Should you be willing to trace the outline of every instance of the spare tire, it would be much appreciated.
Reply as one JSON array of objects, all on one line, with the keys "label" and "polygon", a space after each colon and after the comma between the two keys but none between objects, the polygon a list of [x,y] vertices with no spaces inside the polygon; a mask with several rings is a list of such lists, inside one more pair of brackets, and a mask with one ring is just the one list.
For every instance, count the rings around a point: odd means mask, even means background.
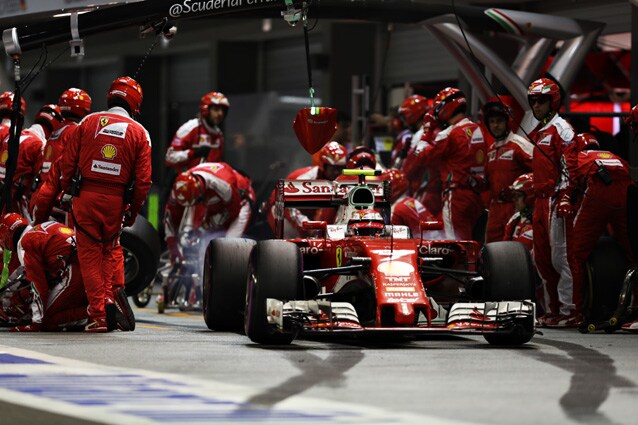
[{"label": "spare tire", "polygon": [[159,263],[160,255],[160,240],[157,232],[144,216],[138,215],[133,226],[124,228],[121,235],[120,240],[123,249],[124,259],[125,288],[127,296],[132,296],[137,294],[147,287],[155,277]]},{"label": "spare tire", "polygon": [[620,291],[629,265],[622,247],[611,237],[606,236],[599,239],[586,264],[585,297],[585,315],[589,321],[607,321],[613,314],[618,304]]}]

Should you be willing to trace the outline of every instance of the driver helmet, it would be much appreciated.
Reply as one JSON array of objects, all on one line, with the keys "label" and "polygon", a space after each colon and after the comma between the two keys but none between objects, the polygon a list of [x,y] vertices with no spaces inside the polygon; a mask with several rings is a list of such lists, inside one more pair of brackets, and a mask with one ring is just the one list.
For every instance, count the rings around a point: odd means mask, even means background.
[{"label": "driver helmet", "polygon": [[0,247],[5,250],[15,250],[15,245],[14,236],[17,230],[25,228],[28,224],[27,219],[16,213],[6,213],[0,219]]},{"label": "driver helmet", "polygon": [[376,236],[382,234],[385,228],[385,223],[382,216],[379,211],[372,209],[364,209],[362,210],[356,210],[352,212],[347,225],[347,235],[352,236]]}]

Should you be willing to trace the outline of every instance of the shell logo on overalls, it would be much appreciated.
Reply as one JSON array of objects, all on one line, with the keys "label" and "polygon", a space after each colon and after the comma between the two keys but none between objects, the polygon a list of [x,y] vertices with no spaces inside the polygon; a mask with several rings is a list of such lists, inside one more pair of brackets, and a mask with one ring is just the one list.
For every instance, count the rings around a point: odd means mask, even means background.
[{"label": "shell logo on overalls", "polygon": [[75,232],[71,229],[67,227],[60,227],[59,230],[59,232],[65,235],[73,235],[74,233]]},{"label": "shell logo on overalls", "polygon": [[117,149],[114,145],[110,144],[109,144],[102,146],[101,153],[104,159],[111,160],[116,157],[117,153]]}]

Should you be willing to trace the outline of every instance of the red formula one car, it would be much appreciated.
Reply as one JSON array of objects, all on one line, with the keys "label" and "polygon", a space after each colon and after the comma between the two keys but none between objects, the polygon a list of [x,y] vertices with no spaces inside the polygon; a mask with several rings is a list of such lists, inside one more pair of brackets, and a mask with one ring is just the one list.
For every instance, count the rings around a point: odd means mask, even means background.
[{"label": "red formula one car", "polygon": [[[278,226],[284,226],[284,208],[337,208],[337,224],[329,225],[324,222],[305,222],[308,237],[286,240],[216,239],[207,248],[204,270],[204,317],[209,329],[244,331],[252,341],[264,344],[290,344],[299,334],[385,334],[420,335],[430,333],[480,333],[491,344],[516,345],[528,342],[535,332],[534,280],[529,252],[518,242],[496,242],[480,247],[476,241],[432,240],[411,237],[407,226],[386,225],[389,208],[386,196],[390,189],[388,182],[366,182],[366,176],[374,175],[375,170],[345,170],[344,174],[357,176],[353,182],[318,180],[282,180],[278,183],[277,212]],[[425,230],[441,224],[422,222],[421,227]]]}]

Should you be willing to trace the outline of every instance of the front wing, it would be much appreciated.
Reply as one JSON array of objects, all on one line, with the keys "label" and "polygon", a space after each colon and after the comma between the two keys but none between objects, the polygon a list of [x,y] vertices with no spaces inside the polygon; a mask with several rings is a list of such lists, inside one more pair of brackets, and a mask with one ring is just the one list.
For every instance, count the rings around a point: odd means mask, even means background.
[{"label": "front wing", "polygon": [[526,329],[535,330],[535,304],[530,301],[456,303],[450,309],[446,317],[429,323],[423,316],[413,327],[382,327],[362,325],[353,306],[346,302],[314,301],[296,301],[284,302],[268,298],[267,303],[267,321],[277,330],[286,331],[294,327],[307,334],[331,333],[396,333],[417,335],[431,333],[469,334],[474,333],[508,333],[516,326],[523,325]]}]

